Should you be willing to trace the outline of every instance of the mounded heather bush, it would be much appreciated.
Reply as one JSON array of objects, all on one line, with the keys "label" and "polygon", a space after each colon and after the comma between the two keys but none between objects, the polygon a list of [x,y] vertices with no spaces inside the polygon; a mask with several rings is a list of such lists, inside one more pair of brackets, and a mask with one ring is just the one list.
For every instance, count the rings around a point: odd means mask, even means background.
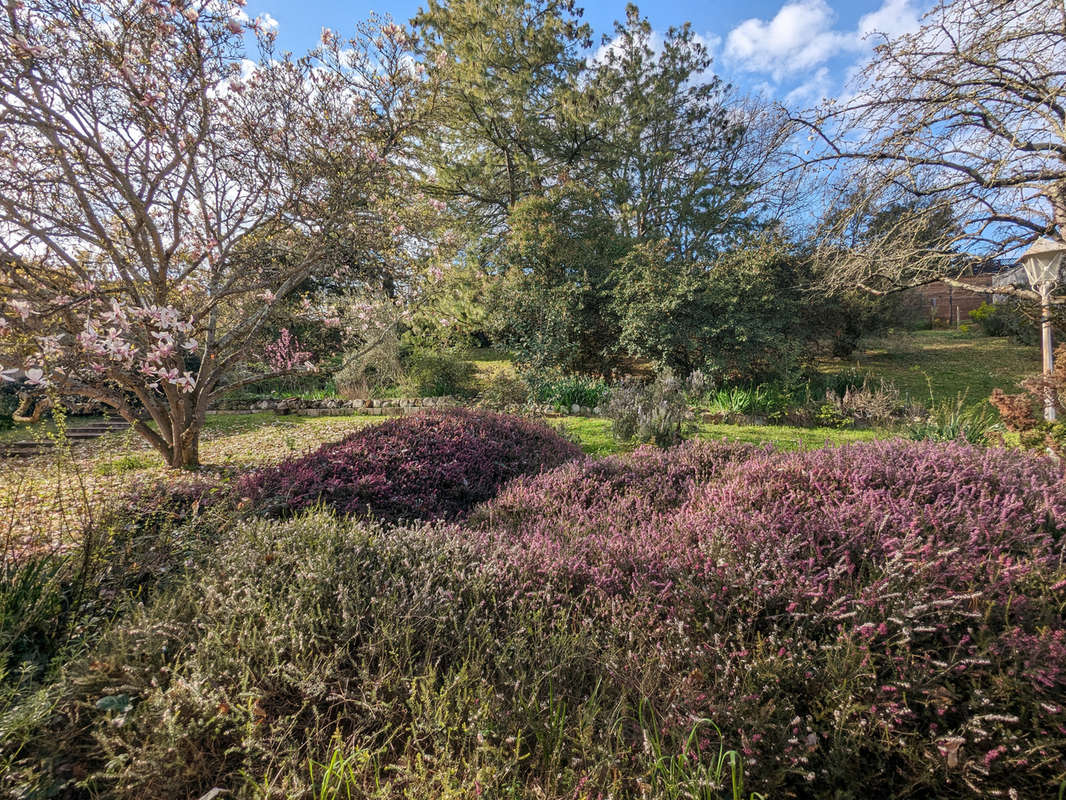
[{"label": "mounded heather bush", "polygon": [[[508,568],[516,592],[535,592],[542,586],[582,599],[598,623],[658,630],[657,657],[665,668],[651,694],[666,699],[665,729],[682,732],[698,718],[712,719],[747,760],[753,786],[776,796],[895,796],[909,791],[936,797],[979,797],[1016,789],[1025,797],[1052,797],[1066,774],[1066,627],[1062,610],[1066,601],[1066,484],[1059,462],[1010,451],[941,444],[892,442],[792,454],[758,452],[745,459],[723,459],[718,476],[692,491],[676,511],[656,501],[657,487],[633,502],[618,498],[619,477],[601,481],[602,463],[570,467],[512,486],[476,515],[481,544]],[[544,524],[515,512],[524,505],[538,507],[537,494],[581,500],[559,504]],[[636,603],[630,619],[620,624],[613,610],[619,602]],[[692,451],[674,450],[684,462]]]},{"label": "mounded heather bush", "polygon": [[667,451],[651,446],[638,448],[630,455],[574,462],[540,475],[521,478],[506,486],[496,498],[475,510],[468,521],[487,550],[498,550],[510,566],[516,568],[527,586],[542,580],[574,586],[593,585],[599,591],[628,592],[632,582],[662,584],[674,568],[670,559],[664,559],[664,532],[677,512],[699,487],[716,478],[726,466],[764,451],[751,445],[728,442],[689,441]]},{"label": "mounded heather bush", "polygon": [[280,517],[321,503],[343,514],[371,515],[381,520],[461,518],[475,505],[492,497],[503,484],[517,476],[544,471],[581,456],[581,450],[541,423],[482,410],[455,408],[425,411],[361,429],[341,441],[326,445],[314,452],[250,474],[239,482],[237,493],[265,513]]}]

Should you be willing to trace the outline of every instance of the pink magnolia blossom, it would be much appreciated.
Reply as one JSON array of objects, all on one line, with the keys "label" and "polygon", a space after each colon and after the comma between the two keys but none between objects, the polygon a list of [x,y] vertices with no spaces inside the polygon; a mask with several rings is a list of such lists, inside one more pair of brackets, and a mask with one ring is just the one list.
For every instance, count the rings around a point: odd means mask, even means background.
[{"label": "pink magnolia blossom", "polygon": [[36,313],[29,302],[25,300],[12,300],[8,302],[12,308],[20,317],[22,321],[28,320],[30,316]]}]

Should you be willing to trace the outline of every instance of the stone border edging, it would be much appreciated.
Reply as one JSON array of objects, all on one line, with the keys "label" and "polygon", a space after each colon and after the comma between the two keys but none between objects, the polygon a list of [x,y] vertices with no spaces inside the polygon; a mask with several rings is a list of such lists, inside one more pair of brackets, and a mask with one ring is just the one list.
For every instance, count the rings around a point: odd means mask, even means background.
[{"label": "stone border edging", "polygon": [[[210,415],[221,414],[248,414],[272,412],[278,415],[316,416],[387,415],[399,415],[414,412],[423,408],[470,406],[476,405],[451,396],[428,398],[390,398],[359,400],[328,399],[317,405],[311,405],[319,401],[310,401],[299,398],[286,398],[276,401],[264,400],[245,408],[225,409],[209,409],[206,413]],[[575,406],[559,411],[548,405],[512,406],[497,410],[519,413],[530,413],[542,416],[570,415],[577,416],[602,416],[602,410],[598,407]]]}]

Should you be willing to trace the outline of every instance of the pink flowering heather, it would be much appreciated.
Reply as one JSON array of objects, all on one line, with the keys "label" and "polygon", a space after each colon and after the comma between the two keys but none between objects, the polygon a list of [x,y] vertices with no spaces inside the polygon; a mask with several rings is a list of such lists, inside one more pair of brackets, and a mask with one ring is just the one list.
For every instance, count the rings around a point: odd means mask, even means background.
[{"label": "pink flowering heather", "polygon": [[562,581],[611,593],[666,587],[677,569],[690,569],[693,551],[684,540],[670,543],[671,518],[691,499],[692,493],[716,477],[725,466],[763,452],[750,445],[691,441],[666,451],[653,447],[642,447],[629,456],[571,463],[549,473],[520,479],[507,486],[493,501],[476,510],[469,521],[489,547],[503,548],[511,565],[520,566],[527,582]]},{"label": "pink flowering heather", "polygon": [[321,503],[344,514],[370,515],[380,519],[454,519],[464,516],[473,506],[492,497],[505,482],[520,475],[540,472],[581,456],[580,449],[545,426],[521,418],[488,412],[457,408],[426,411],[359,430],[338,443],[329,444],[312,453],[248,475],[238,485],[238,494],[266,513],[283,516]]},{"label": "pink flowering heather", "polygon": [[698,719],[712,719],[747,762],[753,787],[779,796],[830,796],[853,787],[856,763],[863,763],[864,786],[876,797],[920,790],[939,797],[978,796],[1016,786],[1023,796],[1051,796],[1066,773],[1066,545],[1066,482],[1060,462],[1019,452],[962,445],[895,441],[792,454],[727,445],[690,444],[665,453],[639,452],[633,458],[571,464],[535,478],[517,481],[472,516],[469,524],[510,592],[556,606],[575,602],[590,619],[623,637],[650,636],[652,650],[610,667],[622,674],[647,673],[651,657],[660,670],[654,690],[666,728],[684,732]]}]

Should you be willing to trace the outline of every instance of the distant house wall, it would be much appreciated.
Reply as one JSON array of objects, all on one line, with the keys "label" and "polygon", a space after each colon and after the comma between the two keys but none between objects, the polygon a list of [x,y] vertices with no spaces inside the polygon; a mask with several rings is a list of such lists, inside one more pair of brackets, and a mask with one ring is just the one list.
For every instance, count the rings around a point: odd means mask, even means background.
[{"label": "distant house wall", "polygon": [[975,287],[973,291],[950,286],[939,281],[916,288],[908,292],[908,303],[914,307],[916,312],[920,309],[930,321],[955,324],[968,319],[970,313],[984,303],[993,301],[994,295],[989,291],[980,291],[984,287],[992,287],[994,275],[981,275],[960,279],[965,283]]}]

